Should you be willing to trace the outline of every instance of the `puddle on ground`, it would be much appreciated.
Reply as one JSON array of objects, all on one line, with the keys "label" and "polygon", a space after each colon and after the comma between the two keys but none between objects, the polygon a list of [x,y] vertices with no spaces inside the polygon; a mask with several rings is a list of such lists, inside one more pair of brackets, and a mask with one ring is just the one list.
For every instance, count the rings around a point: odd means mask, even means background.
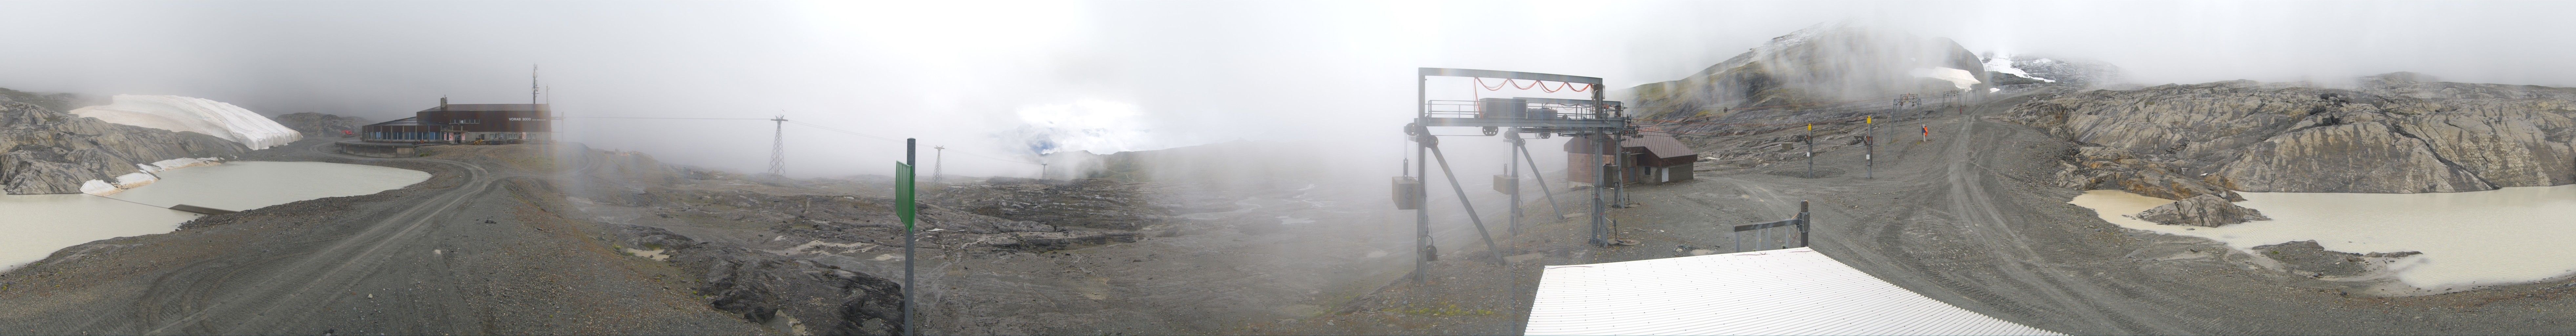
[{"label": "puddle on ground", "polygon": [[631,248],[623,248],[624,252],[634,256],[648,258],[657,261],[667,261],[669,255],[665,254],[665,249],[642,250]]},{"label": "puddle on ground", "polygon": [[2576,246],[2564,241],[2576,227],[2576,185],[2545,187],[2519,187],[2475,192],[2402,194],[2332,193],[2241,193],[2247,200],[2236,204],[2260,211],[2275,220],[2242,223],[2215,228],[2156,224],[2127,216],[2173,201],[2110,190],[2087,191],[2069,203],[2093,209],[2102,219],[2126,228],[2210,239],[2250,253],[2250,247],[2294,241],[2314,240],[2327,250],[2354,253],[2418,251],[2423,254],[2403,258],[2388,267],[2402,284],[2436,292],[2451,292],[2479,286],[2533,282],[2576,274]]},{"label": "puddle on ground", "polygon": [[42,259],[66,247],[108,238],[167,233],[199,215],[167,209],[170,205],[185,204],[228,210],[246,210],[314,198],[373,194],[426,180],[428,173],[391,167],[312,162],[272,162],[245,161],[159,172],[159,181],[105,197],[84,194],[0,195],[0,272]]}]

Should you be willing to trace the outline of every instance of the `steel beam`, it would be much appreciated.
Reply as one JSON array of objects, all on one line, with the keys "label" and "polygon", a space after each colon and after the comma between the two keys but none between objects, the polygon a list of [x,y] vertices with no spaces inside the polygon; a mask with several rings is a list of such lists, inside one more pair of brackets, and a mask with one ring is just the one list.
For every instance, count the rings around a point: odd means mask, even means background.
[{"label": "steel beam", "polygon": [[1536,119],[1514,118],[1462,118],[1422,117],[1416,118],[1415,123],[1425,126],[1440,127],[1522,127],[1545,128],[1626,128],[1629,123],[1627,118],[1585,119]]},{"label": "steel beam", "polygon": [[1549,81],[1577,83],[1598,85],[1603,83],[1602,78],[1592,77],[1523,72],[1488,70],[1441,68],[1419,68],[1418,72],[1419,76],[1474,77]]}]

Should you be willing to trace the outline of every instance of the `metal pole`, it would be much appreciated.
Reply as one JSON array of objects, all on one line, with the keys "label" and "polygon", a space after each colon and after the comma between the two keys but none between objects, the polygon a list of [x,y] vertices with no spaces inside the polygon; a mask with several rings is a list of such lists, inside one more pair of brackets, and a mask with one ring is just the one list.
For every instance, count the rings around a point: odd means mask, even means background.
[{"label": "metal pole", "polygon": [[[1510,205],[1508,234],[1517,235],[1520,231],[1522,221],[1523,205],[1519,187],[1520,179],[1520,171],[1518,161],[1520,155],[1518,151],[1513,151],[1507,154],[1512,157],[1507,160],[1507,170],[1511,184],[1509,196],[1511,200]],[[1517,131],[1506,133],[1506,140],[1514,143],[1517,148],[1519,141]]]},{"label": "metal pole", "polygon": [[944,145],[934,146],[935,151],[934,162],[934,177],[933,184],[936,185],[940,183],[942,175],[942,169],[944,161]]},{"label": "metal pole", "polygon": [[[915,233],[911,226],[907,225],[905,233],[905,256],[904,261],[905,273],[903,310],[904,316],[903,321],[906,335],[918,335],[916,327],[918,323],[915,319],[915,246],[916,238]],[[915,165],[916,140],[912,138],[907,138],[905,164],[909,166]],[[911,203],[899,206],[912,207]]]},{"label": "metal pole", "polygon": [[1798,241],[1802,247],[1807,247],[1812,245],[1809,239],[1810,227],[1810,216],[1809,212],[1808,201],[1802,200],[1800,211],[1797,216],[1798,222]]},{"label": "metal pole", "polygon": [[[1437,258],[1436,247],[1432,243],[1428,226],[1428,208],[1427,204],[1416,208],[1416,245],[1414,251],[1416,255],[1416,268],[1412,279],[1417,283],[1426,283],[1430,261]],[[1428,111],[1426,90],[1427,76],[1417,76],[1417,120],[1427,116]],[[1419,143],[1418,136],[1428,136],[1427,127],[1421,126],[1417,123],[1411,127],[1417,134],[1414,162],[1427,162],[1427,145]],[[1416,187],[1415,199],[1427,203],[1427,188]],[[1427,164],[1414,166],[1414,176],[1427,177]]]},{"label": "metal pole", "polygon": [[1813,130],[1813,124],[1807,125],[1807,134],[1804,138],[1805,146],[1805,154],[1807,163],[1806,178],[1816,178],[1813,174]]},{"label": "metal pole", "polygon": [[[1452,186],[1466,212],[1470,217],[1490,251],[1495,258],[1497,265],[1509,266],[1498,246],[1494,243],[1488,230],[1481,222],[1480,216],[1474,209],[1466,194],[1463,190],[1463,186],[1458,183],[1445,157],[1436,145],[1436,141],[1425,141],[1425,148],[1431,151],[1434,157],[1443,168],[1444,175]],[[1437,139],[1426,132],[1421,137],[1429,139]]]},{"label": "metal pole", "polygon": [[1867,133],[1864,138],[1864,142],[1866,147],[1865,158],[1865,179],[1874,179],[1874,160],[1875,130],[1874,117],[1866,117],[1865,122],[1869,127]]},{"label": "metal pole", "polygon": [[1515,139],[1514,145],[1521,155],[1521,157],[1529,166],[1533,176],[1537,183],[1541,188],[1555,216],[1550,222],[1563,220],[1563,216],[1561,209],[1554,200],[1551,190],[1544,181],[1544,177],[1543,170],[1537,167],[1533,158],[1526,149],[1525,142],[1519,139]]},{"label": "metal pole", "polygon": [[1595,169],[1595,174],[1593,193],[1593,204],[1590,242],[1597,246],[1608,246],[1605,230],[1606,226],[1606,216],[1604,188],[1608,187],[1609,180],[1602,156],[1609,152],[1602,149],[1600,142],[1607,141],[1611,136],[1602,132],[1597,131],[1590,136],[1594,142],[1595,152],[1589,155],[1591,163],[1588,169]]}]

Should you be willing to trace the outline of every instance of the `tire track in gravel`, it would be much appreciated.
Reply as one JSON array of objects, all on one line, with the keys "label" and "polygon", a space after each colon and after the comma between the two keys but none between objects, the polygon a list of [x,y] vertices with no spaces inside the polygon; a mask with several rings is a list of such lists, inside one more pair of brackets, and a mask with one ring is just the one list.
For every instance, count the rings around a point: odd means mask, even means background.
[{"label": "tire track in gravel", "polygon": [[[315,251],[295,257],[291,264],[275,266],[265,278],[246,284],[232,282],[229,275],[221,279],[168,278],[156,284],[146,298],[168,298],[186,303],[180,307],[191,310],[142,333],[151,334],[191,334],[239,332],[239,328],[266,330],[283,322],[291,325],[300,314],[280,313],[284,309],[322,307],[346,297],[332,293],[351,292],[358,283],[386,270],[385,264],[391,260],[390,251],[409,251],[433,242],[417,239],[434,228],[434,220],[446,220],[451,210],[460,208],[468,199],[491,191],[499,179],[480,166],[449,160],[406,158],[368,160],[373,161],[424,161],[456,166],[466,173],[466,183],[388,214],[372,216],[368,228]],[[474,329],[454,319],[447,319],[452,332],[469,332]],[[148,299],[138,303],[138,311],[168,304]],[[209,267],[239,267],[274,263],[253,261],[248,265],[213,264]],[[440,284],[452,290],[456,280],[442,277]],[[429,265],[432,274],[447,273],[442,265]],[[208,325],[219,315],[230,315],[220,319],[230,325]],[[234,286],[242,286],[250,290],[224,290]]]}]

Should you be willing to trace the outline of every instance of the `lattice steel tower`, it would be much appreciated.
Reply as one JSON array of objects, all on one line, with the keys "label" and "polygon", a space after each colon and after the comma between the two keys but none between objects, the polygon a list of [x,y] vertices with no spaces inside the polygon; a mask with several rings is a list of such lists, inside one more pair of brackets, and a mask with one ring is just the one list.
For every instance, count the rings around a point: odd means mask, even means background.
[{"label": "lattice steel tower", "polygon": [[782,115],[778,115],[769,120],[774,121],[775,125],[773,140],[773,146],[767,174],[775,176],[783,176],[783,172],[785,167],[784,159],[783,140],[783,123],[787,121]]}]

